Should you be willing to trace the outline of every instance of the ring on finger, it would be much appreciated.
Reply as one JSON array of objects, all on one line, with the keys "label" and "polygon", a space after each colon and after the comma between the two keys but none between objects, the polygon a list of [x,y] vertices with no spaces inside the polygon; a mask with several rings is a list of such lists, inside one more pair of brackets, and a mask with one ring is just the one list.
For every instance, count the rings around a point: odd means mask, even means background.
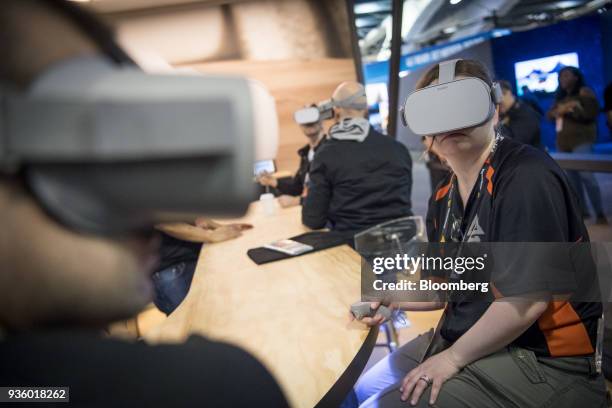
[{"label": "ring on finger", "polygon": [[428,386],[430,386],[433,382],[433,380],[425,374],[421,376],[420,375],[419,380],[425,381]]}]

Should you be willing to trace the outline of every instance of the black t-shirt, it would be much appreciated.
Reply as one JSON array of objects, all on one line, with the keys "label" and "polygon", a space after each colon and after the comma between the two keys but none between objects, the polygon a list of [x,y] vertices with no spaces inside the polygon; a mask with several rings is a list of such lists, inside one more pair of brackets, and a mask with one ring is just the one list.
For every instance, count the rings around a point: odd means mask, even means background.
[{"label": "black t-shirt", "polygon": [[[529,242],[588,242],[588,234],[582,220],[580,208],[563,172],[550,156],[539,150],[506,138],[499,138],[493,154],[483,167],[482,185],[476,184],[464,209],[458,190],[455,177],[451,175],[444,181],[430,199],[427,220],[428,237],[430,242],[504,242],[508,243]],[[594,353],[598,318],[601,314],[601,303],[574,302],[570,301],[552,302],[542,316],[513,343],[532,350],[541,355],[550,356],[588,355]],[[471,327],[489,307],[489,302],[459,301],[448,302],[441,333],[448,341],[455,341]],[[520,269],[513,271],[513,280],[492,281],[495,296],[514,296],[517,282],[531,277],[520,277]],[[449,221],[445,222],[450,199]]]},{"label": "black t-shirt", "polygon": [[197,262],[202,245],[202,243],[197,243],[176,239],[164,233],[161,233],[161,241],[159,253],[160,257],[159,265],[157,269],[161,270],[181,262]]},{"label": "black t-shirt", "polygon": [[16,407],[28,406],[123,407],[288,407],[287,403],[279,387],[266,368],[253,357],[239,348],[224,343],[214,342],[198,336],[191,336],[185,344],[151,346],[141,342],[131,343],[114,339],[103,338],[93,331],[73,330],[50,331],[8,335],[0,341],[0,386],[43,386],[70,387],[70,403],[44,404],[32,404],[16,403]]}]

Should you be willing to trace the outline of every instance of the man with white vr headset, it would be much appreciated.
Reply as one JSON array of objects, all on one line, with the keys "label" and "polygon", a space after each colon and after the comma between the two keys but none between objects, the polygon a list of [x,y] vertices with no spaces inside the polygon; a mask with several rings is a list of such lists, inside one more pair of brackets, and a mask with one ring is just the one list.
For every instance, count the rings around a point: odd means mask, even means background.
[{"label": "man with white vr headset", "polygon": [[[492,275],[490,284],[495,289],[476,302],[467,294],[456,290],[449,302],[406,302],[388,306],[413,311],[444,309],[444,314],[436,330],[422,335],[404,345],[374,366],[362,376],[354,389],[361,407],[402,407],[409,403],[414,406],[489,408],[494,407],[603,407],[606,399],[604,380],[596,370],[595,357],[598,319],[601,315],[601,304],[573,301],[571,297],[552,302],[553,281],[534,288],[533,282],[546,275],[523,267],[518,258],[509,273],[503,276]],[[563,171],[547,154],[535,148],[496,135],[500,90],[481,63],[471,60],[451,60],[431,67],[419,81],[415,91],[408,96],[403,109],[404,120],[413,132],[426,138],[445,159],[452,171],[430,199],[427,217],[428,241],[438,243],[507,242],[588,242],[588,235],[574,194]],[[368,325],[381,324],[385,319],[381,314],[361,320]],[[554,276],[554,281],[575,280],[560,269]],[[575,285],[591,285],[587,276]]]},{"label": "man with white vr headset", "polygon": [[[158,242],[153,226],[166,221],[192,221],[198,213],[240,215],[254,197],[251,178],[255,151],[261,159],[272,158],[276,148],[256,143],[258,128],[275,115],[271,96],[243,79],[199,76],[148,75],[138,69],[100,22],[71,2],[56,0],[7,0],[0,11],[0,44],[4,52],[0,65],[0,261],[0,387],[70,387],[69,400],[74,406],[287,406],[283,393],[267,370],[248,353],[229,345],[192,336],[185,344],[150,346],[105,338],[101,331],[111,322],[133,316],[152,300],[151,276]],[[270,110],[271,118],[260,118],[258,108]],[[262,129],[276,136],[273,126]]]},{"label": "man with white vr headset", "polygon": [[350,235],[383,222],[402,217],[412,215],[411,208],[412,164],[410,154],[405,146],[391,138],[376,132],[365,117],[367,110],[367,101],[363,85],[355,82],[344,82],[337,87],[331,100],[326,103],[329,113],[333,113],[336,123],[329,128],[328,140],[317,153],[310,169],[310,187],[302,208],[302,220],[305,225],[314,229],[326,227]]},{"label": "man with white vr headset", "polygon": [[303,197],[308,193],[309,177],[309,170],[316,153],[325,142],[326,138],[325,132],[323,126],[323,120],[328,119],[324,107],[313,104],[298,110],[294,114],[294,120],[299,125],[301,130],[309,142],[297,151],[300,161],[298,169],[294,176],[278,178],[270,174],[265,173],[258,177],[257,181],[263,186],[275,188],[281,194],[278,198],[280,205],[285,208],[301,204]]}]

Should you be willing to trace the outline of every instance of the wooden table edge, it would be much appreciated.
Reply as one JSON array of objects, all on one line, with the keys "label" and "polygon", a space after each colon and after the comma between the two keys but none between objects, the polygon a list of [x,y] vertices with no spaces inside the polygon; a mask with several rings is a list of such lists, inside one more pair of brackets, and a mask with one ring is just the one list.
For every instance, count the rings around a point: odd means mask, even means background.
[{"label": "wooden table edge", "polygon": [[379,326],[373,326],[370,330],[359,350],[342,374],[317,404],[316,408],[338,407],[344,400],[352,388],[363,371],[370,357],[377,340],[379,331]]}]

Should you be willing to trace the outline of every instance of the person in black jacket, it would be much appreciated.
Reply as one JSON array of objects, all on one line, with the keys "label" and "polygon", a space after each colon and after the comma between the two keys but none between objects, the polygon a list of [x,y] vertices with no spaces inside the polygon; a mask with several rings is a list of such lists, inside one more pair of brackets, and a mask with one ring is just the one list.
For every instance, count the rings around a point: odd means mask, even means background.
[{"label": "person in black jacket", "polygon": [[504,135],[522,143],[531,145],[538,148],[541,148],[540,135],[540,117],[538,113],[531,108],[526,102],[518,100],[514,94],[511,86],[509,82],[503,80],[499,81],[502,91],[502,101],[500,105],[500,116],[501,130]]},{"label": "person in black jacket", "polygon": [[[300,124],[301,130],[308,139],[308,143],[297,151],[300,158],[299,168],[293,177],[276,178],[270,174],[264,173],[258,178],[258,182],[263,186],[275,187],[281,195],[278,198],[279,204],[283,207],[289,207],[301,204],[302,196],[306,195],[309,182],[309,169],[316,153],[325,141],[326,137],[324,131],[321,121],[306,124]],[[312,104],[311,107],[316,107],[316,104]]]},{"label": "person in black jacket", "polygon": [[404,145],[375,131],[364,117],[368,109],[364,87],[357,82],[344,82],[337,87],[333,95],[334,113],[337,122],[329,130],[328,140],[317,153],[310,170],[310,186],[308,194],[304,200],[302,212],[302,221],[308,228],[317,229],[327,227],[340,232],[355,233],[380,223],[402,217],[412,215],[411,206],[412,166],[410,154]]}]

